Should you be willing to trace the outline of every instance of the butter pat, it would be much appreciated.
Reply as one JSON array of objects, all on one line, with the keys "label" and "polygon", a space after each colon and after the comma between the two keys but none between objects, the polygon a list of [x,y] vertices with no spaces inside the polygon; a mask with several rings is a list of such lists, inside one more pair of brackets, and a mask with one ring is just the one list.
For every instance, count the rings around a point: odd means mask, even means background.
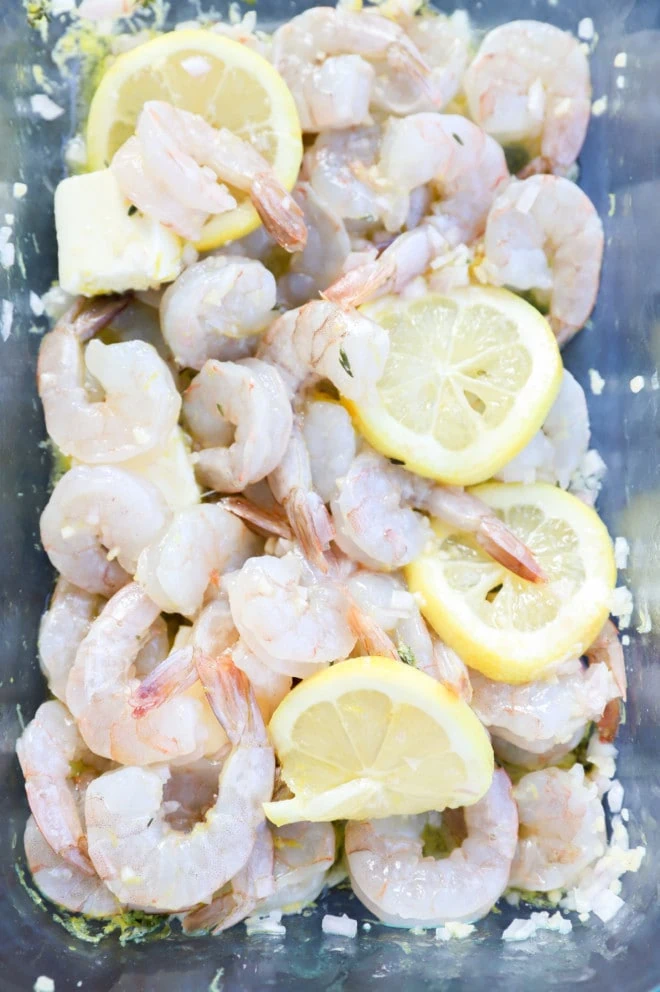
[{"label": "butter pat", "polygon": [[61,287],[70,294],[89,296],[129,290],[146,290],[174,280],[182,269],[183,242],[159,223],[135,211],[123,196],[112,172],[105,170],[71,177],[60,182],[55,193],[55,218],[58,244],[59,278]]}]

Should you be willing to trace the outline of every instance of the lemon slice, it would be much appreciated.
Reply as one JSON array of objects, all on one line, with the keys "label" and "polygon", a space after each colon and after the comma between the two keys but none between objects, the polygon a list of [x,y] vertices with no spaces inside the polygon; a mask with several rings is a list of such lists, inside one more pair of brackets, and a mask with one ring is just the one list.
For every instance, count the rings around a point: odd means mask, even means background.
[{"label": "lemon slice", "polygon": [[422,611],[443,640],[453,648],[467,664],[493,679],[514,683],[533,680],[557,662],[581,656],[596,637],[609,614],[616,573],[611,540],[604,525],[595,512],[571,494],[551,485],[510,485],[493,483],[476,487],[471,491],[495,510],[514,533],[528,546],[548,579],[538,585],[519,578],[488,557],[468,535],[456,531],[438,521],[433,521],[434,537],[423,554],[405,569],[410,590],[419,594]]},{"label": "lemon slice", "polygon": [[[91,171],[107,167],[116,151],[134,133],[138,116],[145,102],[151,100],[167,101],[179,108],[198,114],[215,127],[226,127],[239,136],[250,141],[272,166],[284,188],[291,189],[296,181],[302,156],[301,132],[294,100],[280,75],[263,57],[240,43],[206,30],[182,30],[162,35],[119,56],[102,78],[92,100],[87,125],[88,164]],[[262,223],[245,193],[231,189],[239,205],[233,210],[210,218],[196,247],[200,250],[208,250],[245,235]]]},{"label": "lemon slice", "polygon": [[558,346],[548,323],[536,309],[511,292],[501,289],[470,287],[446,295],[430,294],[410,302],[391,296],[360,308],[363,312],[390,332],[390,352],[382,377],[366,403],[346,402],[359,430],[379,452],[402,461],[417,474],[463,486],[487,480],[520,451],[542,425],[559,389],[563,369]]},{"label": "lemon slice", "polygon": [[284,698],[271,719],[269,729],[287,785],[296,795],[291,799],[263,804],[267,817],[277,825],[306,820],[364,819],[469,805],[478,801],[489,788],[493,772],[493,754],[488,735],[467,704],[424,673],[388,658],[366,657],[345,660],[303,681]]}]

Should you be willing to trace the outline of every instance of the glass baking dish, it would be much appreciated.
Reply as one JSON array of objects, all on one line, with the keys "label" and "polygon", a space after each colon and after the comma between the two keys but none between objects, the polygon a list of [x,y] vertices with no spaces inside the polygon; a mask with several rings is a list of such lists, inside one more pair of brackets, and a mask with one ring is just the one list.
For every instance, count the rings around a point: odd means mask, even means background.
[{"label": "glass baking dish", "polygon": [[[48,42],[29,24],[20,0],[3,0],[0,13],[1,211],[16,248],[16,263],[1,271],[0,400],[0,531],[1,535],[0,682],[1,802],[0,991],[31,990],[38,975],[53,978],[57,992],[81,988],[96,992],[260,990],[425,990],[566,988],[644,992],[660,986],[660,786],[657,769],[660,758],[660,680],[656,672],[660,615],[660,430],[657,364],[660,357],[660,113],[660,4],[655,0],[581,0],[578,8],[561,0],[469,0],[465,5],[478,28],[521,17],[544,19],[575,32],[581,18],[592,17],[598,39],[592,57],[594,98],[607,97],[605,112],[593,119],[581,160],[581,182],[604,220],[606,251],[599,301],[590,325],[565,350],[566,363],[588,390],[594,443],[609,466],[599,505],[612,534],[626,536],[631,549],[628,567],[619,580],[633,591],[635,605],[627,650],[630,690],[626,723],[620,736],[619,775],[626,789],[631,844],[646,844],[648,853],[638,874],[623,877],[625,906],[607,926],[594,917],[584,926],[573,916],[573,932],[568,936],[546,933],[520,945],[502,942],[501,932],[516,912],[508,907],[480,922],[470,939],[445,945],[431,931],[417,935],[383,927],[346,891],[332,890],[312,913],[286,918],[286,937],[247,936],[242,925],[216,938],[167,937],[123,944],[114,935],[97,944],[79,940],[63,927],[52,907],[37,904],[21,882],[23,826],[27,815],[22,780],[14,754],[15,738],[45,695],[36,657],[37,628],[52,582],[52,570],[38,542],[38,516],[47,498],[50,462],[34,380],[36,356],[45,321],[31,310],[29,290],[42,294],[57,275],[51,193],[64,173],[63,146],[77,128],[78,100],[73,79],[60,79],[51,58],[51,43],[61,30],[60,18],[50,20]],[[320,921],[324,912],[347,913],[361,921],[356,939],[322,935]],[[66,113],[47,122],[31,111],[29,97],[43,88],[42,72],[53,82],[52,97]],[[295,0],[258,0],[260,24],[287,19],[307,5]],[[197,16],[200,2],[173,0],[167,24]],[[589,391],[589,369],[596,369],[606,382],[599,396]]]}]

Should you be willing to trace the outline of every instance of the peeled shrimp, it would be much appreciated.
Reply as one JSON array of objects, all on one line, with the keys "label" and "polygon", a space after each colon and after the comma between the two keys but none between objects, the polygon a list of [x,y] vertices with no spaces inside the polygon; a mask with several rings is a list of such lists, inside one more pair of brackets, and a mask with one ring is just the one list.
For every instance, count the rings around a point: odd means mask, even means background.
[{"label": "peeled shrimp", "polygon": [[[210,359],[186,391],[184,399],[185,417],[194,437],[205,447],[196,456],[196,473],[202,482],[221,492],[240,492],[248,485],[258,482],[276,468],[286,451],[292,428],[292,412],[288,391],[279,371],[269,363],[249,357],[239,362],[220,362]],[[209,440],[209,423],[222,440]]]},{"label": "peeled shrimp", "polygon": [[82,913],[89,918],[102,918],[109,917],[121,912],[121,905],[94,872],[83,871],[55,853],[40,831],[33,816],[27,820],[23,841],[27,864],[35,884],[42,894],[52,902],[74,913]]},{"label": "peeled shrimp", "polygon": [[246,349],[255,346],[256,338],[270,323],[276,300],[276,280],[261,262],[238,255],[219,255],[207,258],[188,267],[165,292],[160,304],[160,318],[163,335],[179,365],[200,370],[208,359],[235,360],[246,356]]},{"label": "peeled shrimp", "polygon": [[182,920],[183,929],[187,932],[207,930],[215,934],[226,930],[252,913],[261,900],[271,895],[274,887],[273,871],[274,857],[273,839],[268,825],[264,822],[257,827],[255,844],[246,863],[224,888],[209,904],[186,913]]},{"label": "peeled shrimp", "polygon": [[314,571],[299,554],[290,553],[281,558],[266,555],[247,561],[240,571],[225,578],[233,620],[244,642],[267,666],[282,674],[303,678],[333,661],[345,659],[350,654],[356,639],[349,622],[349,602],[337,584]]},{"label": "peeled shrimp", "polygon": [[590,437],[589,415],[584,390],[568,370],[564,369],[560,389],[542,427],[523,450],[496,474],[496,478],[504,482],[532,483],[539,481],[555,484],[567,489],[582,460],[587,453]]},{"label": "peeled shrimp", "polygon": [[352,127],[368,122],[368,110],[375,73],[369,62],[382,63],[423,87],[429,75],[428,67],[415,46],[400,26],[374,11],[352,11],[340,8],[316,7],[304,12],[277,29],[273,37],[272,60],[292,88],[304,130],[320,132],[331,128]]},{"label": "peeled shrimp", "polygon": [[50,701],[41,705],[17,742],[16,751],[24,775],[27,797],[34,818],[45,839],[57,856],[87,875],[94,874],[89,860],[83,824],[77,806],[73,787],[70,781],[72,763],[86,761],[91,757],[71,715],[62,702]]},{"label": "peeled shrimp", "polygon": [[[90,341],[83,355],[83,342],[112,320],[126,305],[126,299],[110,299],[82,308],[78,302],[59,320],[54,330],[44,336],[40,349],[37,372],[38,391],[43,404],[48,433],[63,453],[89,463],[122,461],[161,446],[177,422],[181,402],[168,368],[152,346],[139,340],[105,346],[100,340]],[[93,384],[86,382],[86,375],[93,376]]]},{"label": "peeled shrimp", "polygon": [[363,397],[382,375],[389,349],[389,338],[386,330],[372,320],[354,311],[344,311],[335,304],[324,301],[312,301],[304,306],[284,314],[274,322],[263,337],[258,353],[259,358],[275,365],[283,376],[292,395],[323,378],[329,379],[342,395],[355,400]]},{"label": "peeled shrimp", "polygon": [[138,560],[136,579],[162,611],[193,617],[201,607],[205,597],[212,596],[223,574],[238,568],[249,558],[260,553],[261,543],[236,516],[228,512],[220,504],[201,504],[178,513],[164,533],[144,549]]},{"label": "peeled shrimp", "polygon": [[95,21],[129,16],[136,6],[139,0],[83,0],[78,8],[77,13],[80,18]]},{"label": "peeled shrimp", "polygon": [[292,531],[309,561],[323,572],[327,571],[326,553],[334,536],[334,529],[328,511],[321,498],[313,489],[310,459],[299,422],[295,422],[286,451],[278,466],[269,476],[269,483],[273,496],[284,509]]},{"label": "peeled shrimp", "polygon": [[[248,143],[224,128],[215,129],[201,117],[160,101],[146,101],[137,124],[137,138],[128,140],[138,142],[143,177],[161,192],[159,200],[165,199],[187,212],[193,211],[194,223],[178,227],[178,233],[192,240],[199,240],[202,225],[210,214],[222,212],[236,206],[236,201],[216,179],[248,194],[265,227],[277,242],[290,251],[299,250],[305,245],[306,233],[300,209],[290,195],[280,184],[266,160]],[[142,192],[117,164],[117,155],[112,165],[125,196],[146,213],[151,213],[152,201],[143,197]]]},{"label": "peeled shrimp", "polygon": [[542,892],[568,888],[577,881],[585,868],[604,853],[606,844],[605,819],[596,784],[587,781],[582,764],[575,764],[569,771],[553,768],[532,772],[524,776],[514,788],[514,796],[518,809],[520,824],[520,836],[508,883],[513,887]]},{"label": "peeled shrimp", "polygon": [[42,543],[52,563],[69,582],[94,594],[110,596],[126,583],[135,572],[139,553],[164,530],[170,520],[171,514],[159,490],[145,479],[116,466],[79,466],[70,470],[59,480],[42,514],[40,523]]},{"label": "peeled shrimp", "polygon": [[338,481],[345,476],[356,454],[356,436],[350,416],[344,407],[337,403],[320,400],[310,400],[304,406],[302,422],[302,434],[308,456],[313,489],[325,503],[329,503],[336,494]]},{"label": "peeled shrimp", "polygon": [[190,761],[206,752],[210,736],[201,701],[185,696],[170,700],[166,705],[138,720],[133,717],[131,698],[140,681],[133,674],[137,655],[160,611],[138,584],[130,583],[113,596],[96,619],[79,647],[67,686],[67,704],[75,718],[84,741],[93,752],[124,764],[150,764],[189,755]]},{"label": "peeled shrimp", "polygon": [[532,157],[541,156],[551,170],[565,172],[576,160],[584,140],[591,112],[591,87],[588,61],[579,43],[572,35],[549,24],[530,20],[519,20],[499,26],[485,36],[476,57],[466,71],[463,82],[471,117],[503,145],[522,143]]},{"label": "peeled shrimp", "polygon": [[336,842],[334,827],[331,823],[315,823],[302,821],[277,828],[270,826],[274,848],[274,860],[273,871],[274,891],[258,907],[259,912],[268,912],[278,908],[284,912],[297,912],[306,905],[315,901],[323,889],[326,882],[328,872],[335,860]]},{"label": "peeled shrimp", "polygon": [[479,802],[464,809],[466,839],[445,858],[424,857],[422,834],[425,826],[437,826],[442,814],[430,813],[360,822],[351,820],[346,827],[345,846],[351,883],[356,896],[382,921],[395,927],[438,926],[448,921],[473,921],[485,916],[505,890],[516,847],[518,818],[508,775],[502,770],[496,770],[489,790]]},{"label": "peeled shrimp", "polygon": [[586,322],[594,306],[599,283],[603,246],[602,223],[591,201],[575,184],[564,178],[540,175],[512,184],[495,199],[488,216],[484,241],[485,259],[478,273],[479,278],[496,285],[505,285],[518,290],[532,290],[550,305],[548,319],[560,344],[565,344]]},{"label": "peeled shrimp", "polygon": [[324,203],[310,184],[306,182],[299,182],[292,194],[302,209],[308,233],[307,242],[303,251],[292,256],[288,272],[278,280],[278,299],[291,308],[306,303],[338,276],[351,250],[350,239],[343,222],[333,209]]},{"label": "peeled shrimp", "polygon": [[197,667],[211,704],[230,741],[232,751],[222,765],[217,782],[217,796],[202,820],[187,832],[173,828],[166,820],[162,790],[170,775],[167,765],[152,769],[130,767],[107,773],[94,781],[87,790],[85,806],[90,856],[98,873],[117,898],[136,907],[159,911],[179,911],[208,900],[244,867],[255,844],[257,830],[264,821],[262,804],[272,796],[275,760],[262,719],[245,675],[228,661],[217,664],[199,654]]},{"label": "peeled shrimp", "polygon": [[420,553],[430,534],[429,520],[410,507],[422,509],[465,532],[473,533],[477,542],[489,555],[509,569],[531,581],[540,581],[543,576],[531,553],[485,504],[472,495],[456,487],[440,485],[412,474],[369,449],[365,449],[355,459],[339,487],[339,494],[330,504],[338,543],[345,553],[369,567],[395,569],[411,561]]},{"label": "peeled shrimp", "polygon": [[78,646],[88,631],[102,601],[97,595],[86,592],[59,577],[48,610],[43,616],[40,625],[38,642],[40,663],[48,682],[50,691],[60,700],[64,700],[69,671],[73,663]]},{"label": "peeled shrimp", "polygon": [[509,755],[506,743],[516,747],[517,763],[532,767],[549,753],[555,761],[570,751],[581,737],[588,723],[602,719],[610,702],[625,696],[626,688],[622,649],[615,629],[609,620],[604,630],[586,655],[591,663],[586,669],[578,658],[560,666],[547,680],[518,685],[495,682],[476,672],[471,673],[473,691],[472,708],[491,733],[496,754],[500,740],[506,744],[501,752],[506,759]]}]

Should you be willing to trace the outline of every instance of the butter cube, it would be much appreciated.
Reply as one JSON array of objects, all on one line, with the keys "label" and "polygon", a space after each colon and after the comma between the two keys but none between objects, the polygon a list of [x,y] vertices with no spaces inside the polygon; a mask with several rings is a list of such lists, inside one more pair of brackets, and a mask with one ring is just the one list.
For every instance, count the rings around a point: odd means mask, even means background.
[{"label": "butter cube", "polygon": [[112,171],[105,170],[70,177],[59,183],[55,193],[55,218],[57,235],[60,285],[68,294],[90,296],[132,290],[146,290],[174,280],[182,269],[183,241],[159,223],[137,212],[123,196]]}]

